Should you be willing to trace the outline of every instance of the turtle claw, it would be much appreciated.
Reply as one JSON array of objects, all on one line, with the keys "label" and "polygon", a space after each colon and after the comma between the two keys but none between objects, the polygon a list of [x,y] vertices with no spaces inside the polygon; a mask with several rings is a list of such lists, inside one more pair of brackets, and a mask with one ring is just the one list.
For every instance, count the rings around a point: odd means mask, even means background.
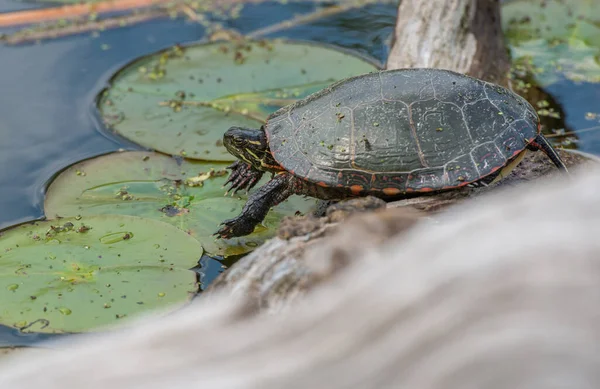
[{"label": "turtle claw", "polygon": [[251,165],[237,161],[228,167],[228,168],[232,170],[231,174],[227,181],[225,182],[224,187],[231,184],[225,195],[229,194],[230,190],[234,189],[232,195],[233,197],[239,190],[246,189],[246,193],[262,178],[263,172],[255,169]]},{"label": "turtle claw", "polygon": [[254,231],[255,225],[247,222],[243,217],[237,217],[232,219],[226,220],[220,225],[222,226],[213,236],[217,236],[217,239],[228,239],[241,236],[248,235]]},{"label": "turtle claw", "polygon": [[243,164],[239,161],[237,161],[227,167],[227,169],[233,170],[232,171],[229,177],[223,185],[223,187],[226,187],[229,183],[233,182],[239,178],[242,173],[243,175],[244,165],[249,166],[250,165]]}]

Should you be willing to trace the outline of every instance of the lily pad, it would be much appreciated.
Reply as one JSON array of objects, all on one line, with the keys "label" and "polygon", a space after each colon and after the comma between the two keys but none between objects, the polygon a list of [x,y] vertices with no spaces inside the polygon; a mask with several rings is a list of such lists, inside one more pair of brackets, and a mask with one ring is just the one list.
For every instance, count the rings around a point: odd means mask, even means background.
[{"label": "lily pad", "polygon": [[58,333],[91,331],[115,324],[121,320],[152,309],[171,310],[179,308],[191,299],[198,289],[195,272],[188,270],[195,266],[202,254],[202,249],[196,240],[168,224],[131,216],[108,215],[70,218],[21,225],[3,232],[0,238],[0,296],[2,303],[0,310],[0,323],[28,332]]},{"label": "lily pad", "polygon": [[512,0],[504,3],[502,7],[503,28],[514,58],[520,64],[532,69],[539,85],[543,87],[566,78],[575,81],[600,82],[600,8],[596,0]]},{"label": "lily pad", "polygon": [[178,46],[135,61],[119,71],[111,81],[109,88],[102,92],[98,101],[98,108],[106,125],[123,136],[143,146],[172,155],[181,155],[190,158],[217,161],[233,161],[234,157],[222,146],[222,134],[231,126],[258,128],[263,124],[268,115],[279,108],[324,88],[340,79],[377,70],[374,63],[358,56],[323,45],[274,41],[214,42],[184,47]]},{"label": "lily pad", "polygon": [[[233,197],[224,195],[226,190],[223,186],[230,171],[224,171],[228,163],[211,163],[203,161],[181,160],[159,153],[134,151],[110,154],[81,162],[65,170],[52,182],[46,194],[45,211],[48,217],[103,214],[114,214],[135,215],[162,221],[182,229],[198,240],[206,251],[211,254],[225,256],[243,254],[250,251],[274,235],[283,216],[311,212],[317,200],[295,196],[273,208],[263,223],[250,236],[218,241],[213,235],[218,230],[220,222],[238,215],[247,199],[247,195],[240,191]],[[267,182],[271,175],[265,174],[257,187]]]}]

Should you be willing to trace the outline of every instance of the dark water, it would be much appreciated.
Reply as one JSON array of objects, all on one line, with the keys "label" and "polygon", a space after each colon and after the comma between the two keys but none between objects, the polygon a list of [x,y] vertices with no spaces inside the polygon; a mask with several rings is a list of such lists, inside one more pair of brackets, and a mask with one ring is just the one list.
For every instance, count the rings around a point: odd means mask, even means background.
[{"label": "dark water", "polygon": [[[133,149],[138,147],[105,133],[96,120],[93,101],[108,79],[119,67],[135,58],[178,43],[187,43],[205,39],[205,29],[198,24],[183,20],[160,19],[136,25],[102,32],[96,38],[89,33],[32,44],[13,46],[0,45],[0,229],[18,223],[43,217],[43,189],[53,175],[73,163],[122,148]],[[392,5],[374,5],[275,33],[265,37],[285,37],[331,43],[371,56],[384,63],[389,49],[389,42],[396,16],[396,7]],[[569,127],[575,129],[587,128],[599,124],[600,118],[593,121],[585,119],[586,112],[599,112],[600,86],[592,84],[577,84],[566,81],[555,85],[547,90],[562,106]],[[286,5],[274,2],[245,7],[240,18],[225,21],[225,27],[233,28],[243,33],[251,32],[314,9],[310,3]],[[221,272],[225,264],[210,258],[202,258],[199,267],[204,287]],[[578,146],[583,151],[600,154],[600,132],[591,131],[580,134]],[[23,344],[41,337],[24,337],[0,326],[0,344]],[[0,12],[45,6],[9,0],[0,0]],[[16,29],[0,29],[0,34],[10,32]]]},{"label": "dark water", "polygon": [[[83,159],[119,149],[125,145],[110,138],[98,129],[93,120],[92,101],[112,72],[125,62],[178,41],[192,41],[202,37],[203,31],[198,25],[181,23],[168,20],[159,20],[145,25],[106,31],[97,38],[92,38],[89,34],[50,41],[38,45],[34,44],[15,47],[0,47],[1,68],[0,75],[0,119],[0,173],[0,228],[18,222],[43,216],[43,189],[46,182],[57,172],[67,166]],[[101,50],[104,44],[111,45],[109,50]]]},{"label": "dark water", "polygon": [[[578,139],[577,148],[582,151],[593,154],[600,155],[600,85],[591,83],[583,82],[576,83],[570,80],[564,80],[551,85],[545,91],[553,96],[555,100],[561,103],[565,114],[565,122],[566,126],[575,131],[580,130],[577,135]],[[594,113],[598,114],[596,118],[592,119],[586,117],[588,113]]]}]

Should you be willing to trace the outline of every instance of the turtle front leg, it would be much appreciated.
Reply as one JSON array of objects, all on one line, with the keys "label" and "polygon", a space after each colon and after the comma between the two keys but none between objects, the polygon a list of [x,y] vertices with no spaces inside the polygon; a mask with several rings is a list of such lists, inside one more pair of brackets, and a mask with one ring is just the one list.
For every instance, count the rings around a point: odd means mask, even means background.
[{"label": "turtle front leg", "polygon": [[214,235],[219,238],[230,239],[228,238],[243,236],[252,233],[257,225],[262,222],[271,208],[286,200],[290,196],[298,192],[301,186],[297,178],[286,172],[277,174],[268,182],[251,195],[248,199],[240,214],[235,218],[224,221],[221,228]]},{"label": "turtle front leg", "polygon": [[226,195],[231,189],[235,189],[233,194],[242,189],[246,188],[247,192],[258,183],[264,173],[264,172],[253,168],[250,164],[244,163],[240,161],[236,161],[227,168],[231,169],[231,173],[224,185],[225,186],[231,183],[231,187],[227,190]]}]

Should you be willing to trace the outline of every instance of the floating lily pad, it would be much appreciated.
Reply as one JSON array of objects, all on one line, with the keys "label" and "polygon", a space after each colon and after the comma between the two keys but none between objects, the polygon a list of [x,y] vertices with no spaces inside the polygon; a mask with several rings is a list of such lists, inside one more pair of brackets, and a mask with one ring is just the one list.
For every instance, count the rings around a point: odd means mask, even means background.
[{"label": "floating lily pad", "polygon": [[170,310],[180,308],[197,292],[196,273],[188,269],[195,266],[202,254],[202,249],[195,239],[167,224],[137,217],[117,215],[68,218],[21,225],[3,232],[0,238],[0,323],[29,332],[59,333],[91,331],[117,323],[121,320],[152,309]]},{"label": "floating lily pad", "polygon": [[186,47],[176,47],[135,61],[119,71],[98,100],[98,107],[105,123],[119,134],[143,146],[172,155],[181,155],[190,158],[217,161],[231,161],[235,159],[222,145],[222,134],[231,126],[259,128],[268,115],[279,108],[317,91],[340,79],[377,70],[374,64],[361,57],[320,45],[277,41],[242,42],[215,42]]},{"label": "floating lily pad", "polygon": [[[274,235],[282,216],[310,212],[316,203],[315,199],[293,196],[285,202],[273,208],[263,223],[256,228],[253,234],[243,237],[219,241],[213,236],[222,221],[238,215],[248,197],[240,191],[233,197],[224,195],[226,190],[223,186],[230,171],[224,171],[228,164],[188,160],[178,161],[173,157],[151,152],[122,152],[91,159],[74,165],[63,172],[52,182],[46,194],[45,211],[48,217],[102,214],[121,214],[141,216],[169,223],[185,231],[198,240],[206,251],[212,254],[226,256],[242,254],[250,251]],[[271,176],[266,173],[256,187],[265,183]]]},{"label": "floating lily pad", "polygon": [[502,7],[503,28],[515,60],[533,70],[536,80],[540,86],[544,87],[565,78],[576,81],[600,82],[600,9],[597,0],[512,0],[504,3]]}]

